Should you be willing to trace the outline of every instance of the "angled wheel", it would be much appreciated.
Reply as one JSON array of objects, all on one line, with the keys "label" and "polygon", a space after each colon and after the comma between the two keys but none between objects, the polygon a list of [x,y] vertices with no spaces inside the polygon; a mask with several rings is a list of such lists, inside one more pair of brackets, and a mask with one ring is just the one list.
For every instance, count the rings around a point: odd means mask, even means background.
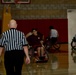
[{"label": "angled wheel", "polygon": [[76,50],[76,41],[72,41],[71,44],[72,49],[75,50]]},{"label": "angled wheel", "polygon": [[56,49],[54,50],[59,50],[61,46],[59,43],[57,43],[52,46]]}]

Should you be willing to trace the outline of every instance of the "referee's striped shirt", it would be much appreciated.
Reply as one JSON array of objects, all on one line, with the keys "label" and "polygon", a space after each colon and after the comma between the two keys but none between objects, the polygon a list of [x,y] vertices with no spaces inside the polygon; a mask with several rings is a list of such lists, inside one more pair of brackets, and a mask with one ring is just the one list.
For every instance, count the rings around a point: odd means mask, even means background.
[{"label": "referee's striped shirt", "polygon": [[2,34],[0,41],[0,47],[4,47],[5,49],[5,51],[18,50],[23,50],[23,46],[27,46],[28,45],[27,41],[23,32],[19,31],[14,28],[12,28]]}]

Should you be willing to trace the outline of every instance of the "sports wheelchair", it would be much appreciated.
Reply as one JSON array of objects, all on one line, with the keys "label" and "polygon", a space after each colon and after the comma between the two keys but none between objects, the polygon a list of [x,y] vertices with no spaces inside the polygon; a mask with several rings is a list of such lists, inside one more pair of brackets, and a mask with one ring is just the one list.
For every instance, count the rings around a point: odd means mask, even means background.
[{"label": "sports wheelchair", "polygon": [[[29,46],[29,53],[31,60],[33,57],[34,61],[34,62],[39,63],[43,63],[48,61],[49,60],[49,56],[47,51],[46,50],[44,46],[44,56],[42,57],[43,56],[38,57],[38,55],[37,48],[33,48],[32,46]],[[35,59],[38,58],[39,58],[39,60]]]},{"label": "sports wheelchair", "polygon": [[74,63],[76,63],[76,35],[75,35],[72,40],[71,43],[71,51],[72,49],[71,54],[71,55],[73,58]]},{"label": "sports wheelchair", "polygon": [[47,51],[51,51],[49,50],[53,49],[57,51],[61,51],[59,50],[61,46],[62,45],[58,42],[58,38],[56,41],[57,42],[51,43],[51,42],[49,38],[46,38],[45,43],[44,44]]},{"label": "sports wheelchair", "polygon": [[76,37],[74,36],[71,42],[71,50],[72,50],[71,54],[73,57],[73,53],[76,54]]}]

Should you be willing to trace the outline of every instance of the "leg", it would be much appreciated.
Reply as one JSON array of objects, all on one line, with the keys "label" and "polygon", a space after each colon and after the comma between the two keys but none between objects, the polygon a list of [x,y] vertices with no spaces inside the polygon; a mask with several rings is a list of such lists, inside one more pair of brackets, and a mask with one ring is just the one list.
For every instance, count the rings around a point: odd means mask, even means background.
[{"label": "leg", "polygon": [[44,47],[41,47],[41,56],[44,56]]},{"label": "leg", "polygon": [[41,50],[39,46],[37,49],[38,54],[39,58],[41,56],[40,51]]},{"label": "leg", "polygon": [[[7,75],[15,75],[14,71],[14,67],[10,64],[5,64],[6,74]],[[5,61],[5,63],[6,63],[6,62]]]},{"label": "leg", "polygon": [[17,64],[16,62],[15,71],[15,75],[21,75],[22,69],[23,62],[22,64],[22,62],[18,62]]},{"label": "leg", "polygon": [[22,51],[17,51],[15,55],[15,75],[21,75],[22,67],[24,60],[24,52]]},{"label": "leg", "polygon": [[14,75],[14,64],[12,56],[11,58],[12,53],[10,52],[5,52],[4,59],[4,64],[6,71],[6,75]]}]

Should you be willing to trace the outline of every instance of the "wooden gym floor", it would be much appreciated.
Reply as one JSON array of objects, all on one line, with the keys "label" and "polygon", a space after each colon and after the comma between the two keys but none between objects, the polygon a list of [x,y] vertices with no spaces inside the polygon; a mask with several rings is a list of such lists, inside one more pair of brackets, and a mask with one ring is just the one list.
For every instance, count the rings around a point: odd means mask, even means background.
[{"label": "wooden gym floor", "polygon": [[[61,44],[60,50],[62,51],[66,51],[64,52],[50,53],[49,54],[49,59],[47,63],[38,63],[32,62],[28,65],[24,64],[22,70],[22,75],[68,75],[68,45],[66,44]],[[2,61],[0,64],[0,75],[5,75],[5,71],[3,61],[4,61],[3,56],[1,57]],[[51,63],[51,58],[53,54],[58,60],[56,61],[58,62],[53,65]],[[57,69],[52,69],[55,68]],[[56,64],[57,64],[57,65],[56,66]]]}]

